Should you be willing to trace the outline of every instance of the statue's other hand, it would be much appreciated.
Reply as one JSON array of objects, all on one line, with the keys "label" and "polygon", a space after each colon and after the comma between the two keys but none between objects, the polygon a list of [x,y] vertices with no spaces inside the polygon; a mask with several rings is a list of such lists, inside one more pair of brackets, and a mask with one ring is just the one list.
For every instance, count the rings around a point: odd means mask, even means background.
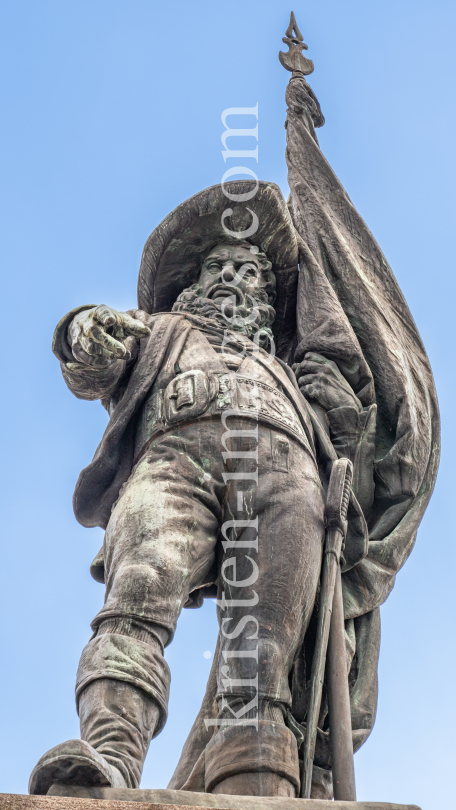
[{"label": "statue's other hand", "polygon": [[141,322],[126,313],[122,313],[105,305],[101,305],[91,309],[84,310],[75,316],[68,327],[68,340],[71,346],[74,357],[79,362],[92,367],[104,368],[110,365],[115,360],[128,360],[130,355],[123,341],[132,336],[136,338],[142,338],[150,335],[150,329]]},{"label": "statue's other hand", "polygon": [[307,399],[313,400],[326,411],[345,406],[355,407],[358,411],[362,410],[362,405],[349,384],[340,371],[336,363],[317,353],[307,352],[302,362],[293,366],[294,371],[301,391]]}]

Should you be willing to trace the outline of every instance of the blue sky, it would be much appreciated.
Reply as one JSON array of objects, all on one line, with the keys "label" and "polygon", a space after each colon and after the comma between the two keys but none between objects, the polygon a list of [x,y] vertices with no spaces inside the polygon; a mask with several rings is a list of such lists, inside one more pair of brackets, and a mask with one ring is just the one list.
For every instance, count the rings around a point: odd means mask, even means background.
[{"label": "blue sky", "polygon": [[[89,577],[88,566],[102,542],[102,531],[82,529],[72,516],[71,495],[78,473],[90,460],[108,418],[99,403],[78,402],[66,389],[50,347],[54,326],[64,313],[81,303],[107,303],[121,310],[135,306],[136,280],[143,243],[151,231],[181,200],[220,180],[226,168],[221,155],[221,112],[228,107],[259,105],[259,177],[277,182],[286,194],[284,90],[289,77],[276,59],[291,9],[285,0],[241,0],[163,4],[144,0],[17,1],[0,3],[1,162],[2,380],[1,524],[2,528],[0,792],[26,792],[29,772],[45,749],[79,734],[73,694],[76,663],[89,635],[89,623],[102,601],[102,587]],[[359,799],[413,803],[430,810],[447,806],[455,751],[454,628],[455,533],[454,528],[454,249],[455,127],[454,4],[447,2],[309,0],[293,7],[316,68],[309,81],[319,99],[327,122],[319,134],[321,147],[391,263],[426,345],[435,374],[443,420],[443,453],[438,483],[413,552],[383,610],[379,711],[374,733],[355,758]],[[211,662],[202,653],[214,650],[216,627],[214,606],[210,601],[200,611],[184,611],[168,657],[173,675],[169,723],[149,751],[142,787],[166,787],[201,698]]]}]

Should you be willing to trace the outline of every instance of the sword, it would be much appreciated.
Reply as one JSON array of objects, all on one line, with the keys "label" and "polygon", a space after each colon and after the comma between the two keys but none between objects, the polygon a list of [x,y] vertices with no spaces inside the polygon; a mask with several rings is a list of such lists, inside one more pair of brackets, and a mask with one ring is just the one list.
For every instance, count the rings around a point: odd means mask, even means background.
[{"label": "sword", "polygon": [[347,514],[354,468],[350,460],[342,458],[333,462],[327,496],[325,514],[327,530],[322,568],[321,597],[316,640],[311,673],[311,685],[301,777],[301,798],[310,798],[318,719],[320,711],[327,653],[328,696],[334,791],[334,798],[339,800],[356,801],[354,770],[352,734],[346,661],[340,559],[347,530]]}]

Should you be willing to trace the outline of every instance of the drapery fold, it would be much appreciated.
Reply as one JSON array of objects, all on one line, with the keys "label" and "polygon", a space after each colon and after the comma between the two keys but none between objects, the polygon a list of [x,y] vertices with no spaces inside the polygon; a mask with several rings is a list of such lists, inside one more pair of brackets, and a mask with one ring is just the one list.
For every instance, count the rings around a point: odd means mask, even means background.
[{"label": "drapery fold", "polygon": [[412,550],[418,527],[434,485],[439,457],[439,421],[437,400],[430,365],[413,319],[392,272],[378,245],[320,150],[309,122],[312,115],[312,98],[307,96],[305,79],[291,79],[287,89],[287,158],[290,193],[289,207],[299,239],[300,261],[297,301],[297,334],[295,360],[301,360],[307,351],[320,352],[336,362],[364,405],[377,401],[377,427],[375,473],[376,484],[374,506],[369,521],[371,539],[368,556],[343,577],[346,618],[355,618],[377,607],[385,600],[394,584],[394,577]]}]

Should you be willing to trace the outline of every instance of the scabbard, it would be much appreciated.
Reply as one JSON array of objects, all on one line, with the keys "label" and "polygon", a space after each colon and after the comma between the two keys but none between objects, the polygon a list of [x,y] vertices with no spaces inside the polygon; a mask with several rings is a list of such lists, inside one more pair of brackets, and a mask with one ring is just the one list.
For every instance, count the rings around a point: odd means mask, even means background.
[{"label": "scabbard", "polygon": [[339,567],[338,562],[343,539],[341,531],[336,527],[330,527],[328,531],[322,568],[321,591],[321,599],[317,630],[314,656],[312,660],[311,681],[311,688],[306,725],[306,735],[304,748],[301,785],[301,797],[310,798],[313,764],[315,749],[318,719],[320,711],[326,660],[331,621],[332,606],[337,573]]},{"label": "scabbard", "polygon": [[342,801],[356,801],[356,793],[353,754],[353,743],[349,691],[346,653],[341,571],[339,564],[337,568],[333,600],[331,621],[328,644],[326,678],[328,694],[330,733],[330,740],[332,756],[332,766],[334,799]]}]

